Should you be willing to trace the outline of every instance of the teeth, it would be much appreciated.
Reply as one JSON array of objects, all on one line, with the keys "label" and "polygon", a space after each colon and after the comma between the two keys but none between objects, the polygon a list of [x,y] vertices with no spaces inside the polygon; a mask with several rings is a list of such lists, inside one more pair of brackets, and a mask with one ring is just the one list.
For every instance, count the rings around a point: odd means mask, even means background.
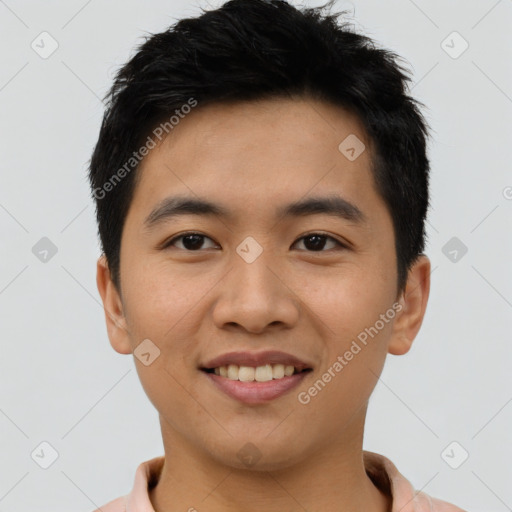
[{"label": "teeth", "polygon": [[255,376],[255,369],[252,367],[248,367],[240,366],[238,372],[238,380],[245,382],[249,382],[254,380]]},{"label": "teeth", "polygon": [[288,366],[284,367],[284,372],[286,376],[291,376],[294,372],[294,367],[292,366]]},{"label": "teeth", "polygon": [[285,369],[284,365],[280,364],[277,364],[273,366],[272,371],[272,375],[274,379],[278,379],[284,377],[285,373]]},{"label": "teeth", "polygon": [[268,364],[256,367],[240,366],[231,363],[230,365],[218,367],[214,369],[214,374],[233,380],[238,380],[244,382],[253,382],[251,381],[263,382],[282,378],[285,376],[290,376],[294,374],[295,370],[294,365],[272,364]]},{"label": "teeth", "polygon": [[273,372],[272,367],[270,364],[266,364],[268,365],[257,367],[255,368],[254,377],[256,381],[261,382],[269,381],[273,379]]},{"label": "teeth", "polygon": [[231,365],[228,366],[227,371],[227,378],[231,379],[232,380],[240,380],[238,379],[239,371],[239,367],[236,365],[231,364]]}]

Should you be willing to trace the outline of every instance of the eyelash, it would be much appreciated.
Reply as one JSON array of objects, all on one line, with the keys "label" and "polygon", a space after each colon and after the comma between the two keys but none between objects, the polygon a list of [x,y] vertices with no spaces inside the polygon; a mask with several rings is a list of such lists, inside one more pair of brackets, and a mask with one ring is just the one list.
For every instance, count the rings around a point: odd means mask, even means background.
[{"label": "eyelash", "polygon": [[[313,232],[302,236],[295,241],[294,244],[299,241],[309,237],[315,236],[320,236],[324,238],[335,242],[338,246],[333,250],[348,249],[348,246],[331,236],[320,232]],[[170,247],[177,241],[188,236],[195,235],[200,236],[204,238],[211,238],[201,233],[197,232],[186,232],[167,241],[163,244],[161,248],[165,249]],[[323,250],[318,251],[310,251],[306,250],[305,252],[315,253],[326,252],[334,249]],[[180,249],[190,253],[202,251],[200,249],[196,250]]]}]

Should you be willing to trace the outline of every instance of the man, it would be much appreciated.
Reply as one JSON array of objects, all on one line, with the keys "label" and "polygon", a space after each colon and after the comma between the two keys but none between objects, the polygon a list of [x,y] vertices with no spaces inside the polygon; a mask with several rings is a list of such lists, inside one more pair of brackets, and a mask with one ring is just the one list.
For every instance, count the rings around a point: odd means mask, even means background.
[{"label": "man", "polygon": [[143,388],[159,414],[165,454],[140,464],[132,491],[100,508],[105,512],[249,511],[370,512],[451,512],[463,509],[415,491],[387,457],[361,449],[367,406],[388,354],[406,354],[421,326],[429,294],[430,260],[423,254],[428,196],[427,126],[415,101],[406,94],[407,75],[391,52],[377,48],[369,38],[353,32],[320,9],[297,9],[282,0],[234,0],[149,38],[116,77],[89,170],[103,251],[97,265],[97,285],[104,304],[109,340],[119,354],[133,354]]}]

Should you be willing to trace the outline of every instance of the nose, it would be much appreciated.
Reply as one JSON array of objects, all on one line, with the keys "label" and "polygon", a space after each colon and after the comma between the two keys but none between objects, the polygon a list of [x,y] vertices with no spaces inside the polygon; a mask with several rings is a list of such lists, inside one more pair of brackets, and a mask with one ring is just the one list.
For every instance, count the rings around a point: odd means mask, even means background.
[{"label": "nose", "polygon": [[256,260],[249,263],[235,253],[233,260],[233,267],[217,287],[218,295],[213,308],[213,321],[219,329],[243,329],[251,333],[260,333],[273,328],[291,328],[298,322],[300,310],[300,302],[298,298],[293,292],[293,283],[289,282],[290,278],[272,256],[264,251]]}]

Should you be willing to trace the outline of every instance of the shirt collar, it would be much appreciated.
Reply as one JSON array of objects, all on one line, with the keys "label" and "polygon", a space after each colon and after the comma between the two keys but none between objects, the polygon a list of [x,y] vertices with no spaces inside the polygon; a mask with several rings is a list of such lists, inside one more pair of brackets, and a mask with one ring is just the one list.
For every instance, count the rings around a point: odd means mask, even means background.
[{"label": "shirt collar", "polygon": [[[375,452],[363,451],[363,460],[367,474],[376,486],[386,494],[392,496],[392,512],[429,512],[433,510],[432,500],[424,493],[415,493],[411,483],[401,474],[393,463],[386,457]],[[155,512],[149,498],[148,489],[152,488],[159,480],[163,466],[165,457],[160,456],[141,463],[137,468],[132,490],[126,497],[126,512]]]}]

